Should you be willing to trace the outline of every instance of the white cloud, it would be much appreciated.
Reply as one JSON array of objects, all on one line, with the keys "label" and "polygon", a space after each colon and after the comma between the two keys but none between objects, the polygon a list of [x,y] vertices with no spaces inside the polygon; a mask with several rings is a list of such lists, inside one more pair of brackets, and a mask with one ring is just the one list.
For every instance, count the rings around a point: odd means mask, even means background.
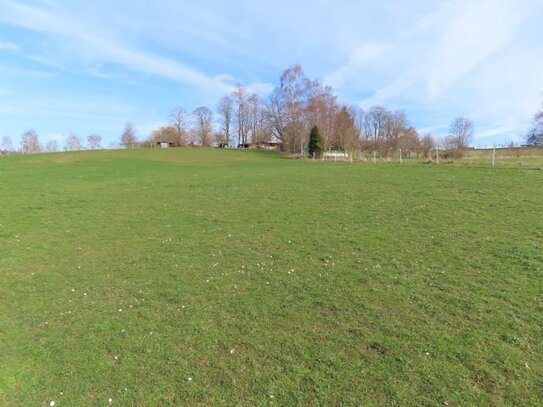
[{"label": "white cloud", "polygon": [[360,74],[364,67],[377,60],[383,57],[394,48],[392,44],[384,43],[374,43],[370,44],[364,44],[353,50],[349,56],[347,63],[325,78],[324,81],[334,87],[340,87],[344,85],[355,76]]},{"label": "white cloud", "polygon": [[474,134],[474,138],[477,139],[483,139],[488,138],[505,133],[507,133],[515,130],[516,126],[514,125],[499,125],[501,126],[489,127],[481,129],[480,129]]},{"label": "white cloud", "polygon": [[441,13],[440,32],[434,45],[431,49],[433,54],[429,62],[427,81],[427,91],[429,96],[433,98],[439,96],[445,92],[461,78],[511,42],[516,29],[525,17],[519,12],[516,2],[505,0],[482,0],[475,2],[468,2],[450,3],[446,12]]},{"label": "white cloud", "polygon": [[249,91],[258,95],[261,97],[264,97],[268,95],[274,90],[275,86],[274,84],[268,83],[259,82],[255,82],[248,85],[247,88]]},{"label": "white cloud", "polygon": [[126,69],[146,74],[155,75],[196,87],[210,93],[220,93],[228,90],[228,85],[224,83],[220,77],[214,78],[207,75],[185,63],[157,54],[142,51],[120,41],[103,27],[89,25],[72,15],[66,15],[66,11],[56,10],[58,14],[8,0],[4,0],[0,5],[0,21],[47,35],[59,37],[66,47],[71,47],[71,52],[79,52],[83,58],[90,58],[95,60],[118,64]]},{"label": "white cloud", "polygon": [[404,80],[400,79],[382,88],[377,90],[373,95],[365,99],[360,103],[361,107],[366,109],[372,106],[390,104],[391,100],[396,99],[402,95],[407,91],[409,87],[413,85],[413,80],[404,79]]},{"label": "white cloud", "polygon": [[20,48],[18,45],[11,42],[7,42],[3,41],[0,40],[0,50],[16,51],[21,49]]}]

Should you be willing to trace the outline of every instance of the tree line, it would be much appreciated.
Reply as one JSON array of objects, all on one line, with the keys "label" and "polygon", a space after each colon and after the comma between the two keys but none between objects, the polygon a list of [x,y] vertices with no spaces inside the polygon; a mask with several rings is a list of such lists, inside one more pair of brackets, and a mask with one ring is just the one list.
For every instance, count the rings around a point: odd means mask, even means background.
[{"label": "tree line", "polygon": [[[347,151],[360,150],[370,151],[386,157],[392,154],[412,155],[430,157],[439,145],[443,155],[458,159],[473,140],[474,124],[469,118],[459,117],[452,121],[448,135],[439,141],[430,134],[420,134],[411,123],[403,110],[391,110],[383,106],[373,106],[367,110],[341,102],[331,86],[324,85],[320,79],[310,79],[298,64],[284,70],[270,96],[264,99],[240,84],[236,85],[230,93],[222,96],[213,109],[206,106],[200,106],[190,112],[183,107],[176,107],[170,113],[165,123],[140,141],[133,123],[128,122],[120,136],[119,145],[125,148],[151,147],[162,141],[176,147],[189,146],[212,146],[244,147],[270,141],[278,141],[283,152],[294,154],[307,152],[311,129],[316,126],[322,141],[322,149]],[[52,140],[42,147],[35,131],[31,130],[21,135],[20,152],[29,153],[48,151],[91,149],[101,148],[101,136],[95,134],[83,139],[71,134],[66,138],[63,146]],[[534,118],[534,126],[526,140],[528,145],[543,145],[543,107]],[[1,151],[16,151],[10,139],[4,136],[0,145]]]},{"label": "tree line", "polygon": [[75,134],[71,134],[66,137],[62,145],[58,140],[51,140],[44,144],[40,142],[38,134],[35,130],[28,130],[21,135],[20,145],[17,149],[12,140],[9,136],[4,136],[0,141],[0,154],[18,153],[27,154],[31,154],[47,152],[74,151],[89,149],[93,150],[102,148],[102,136],[98,134],[91,134],[85,138],[79,137]]},{"label": "tree line", "polygon": [[[228,94],[220,98],[213,111],[205,106],[199,107],[191,113],[181,107],[176,108],[169,114],[169,122],[155,130],[139,145],[152,146],[159,142],[167,142],[175,146],[208,146],[214,143],[223,146],[245,146],[274,140],[279,141],[283,151],[290,154],[306,152],[312,127],[317,126],[325,150],[353,151],[358,149],[375,151],[383,157],[401,150],[404,155],[430,156],[437,142],[431,134],[420,135],[408,119],[404,111],[388,109],[382,106],[375,106],[365,111],[358,106],[342,103],[332,88],[323,84],[319,79],[310,79],[299,64],[286,69],[279,78],[279,83],[268,98],[263,99],[239,84]],[[452,123],[450,135],[442,141],[443,147],[456,156],[469,145],[473,135],[473,123],[467,118],[458,118]],[[132,141],[128,144],[125,140],[134,140],[128,124],[121,138],[122,146],[131,147],[135,145]],[[128,138],[124,136],[127,132],[132,135]]]}]

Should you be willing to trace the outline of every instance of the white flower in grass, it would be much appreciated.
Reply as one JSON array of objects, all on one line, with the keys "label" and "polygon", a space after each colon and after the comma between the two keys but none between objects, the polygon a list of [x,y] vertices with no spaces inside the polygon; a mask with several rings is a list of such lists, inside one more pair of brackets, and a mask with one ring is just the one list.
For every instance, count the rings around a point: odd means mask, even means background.
[{"label": "white flower in grass", "polygon": [[56,405],[55,401],[51,401],[49,404],[50,407],[54,407]]},{"label": "white flower in grass", "polygon": [[109,398],[108,401],[109,404],[112,404],[113,400],[112,398]]},{"label": "white flower in grass", "polygon": [[189,382],[192,381],[192,377],[188,377],[188,379],[187,379]]}]

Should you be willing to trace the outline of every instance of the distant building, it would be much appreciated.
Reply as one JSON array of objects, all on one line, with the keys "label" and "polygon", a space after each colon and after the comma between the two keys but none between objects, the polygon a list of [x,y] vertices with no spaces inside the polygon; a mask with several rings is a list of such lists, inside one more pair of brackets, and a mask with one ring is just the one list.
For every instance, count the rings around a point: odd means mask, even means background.
[{"label": "distant building", "polygon": [[157,141],[155,147],[158,148],[169,148],[173,147],[173,143],[165,141]]}]

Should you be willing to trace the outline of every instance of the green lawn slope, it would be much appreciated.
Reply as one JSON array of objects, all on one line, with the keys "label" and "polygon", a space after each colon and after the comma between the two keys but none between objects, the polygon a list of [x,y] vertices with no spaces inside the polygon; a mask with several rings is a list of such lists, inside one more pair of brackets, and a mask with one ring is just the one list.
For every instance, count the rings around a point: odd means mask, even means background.
[{"label": "green lawn slope", "polygon": [[543,404],[543,209],[543,172],[534,168],[503,168],[410,164],[351,164],[291,160],[274,153],[210,149],[103,151],[0,157],[0,406],[55,406],[274,405],[400,405],[404,406],[537,405]]}]

